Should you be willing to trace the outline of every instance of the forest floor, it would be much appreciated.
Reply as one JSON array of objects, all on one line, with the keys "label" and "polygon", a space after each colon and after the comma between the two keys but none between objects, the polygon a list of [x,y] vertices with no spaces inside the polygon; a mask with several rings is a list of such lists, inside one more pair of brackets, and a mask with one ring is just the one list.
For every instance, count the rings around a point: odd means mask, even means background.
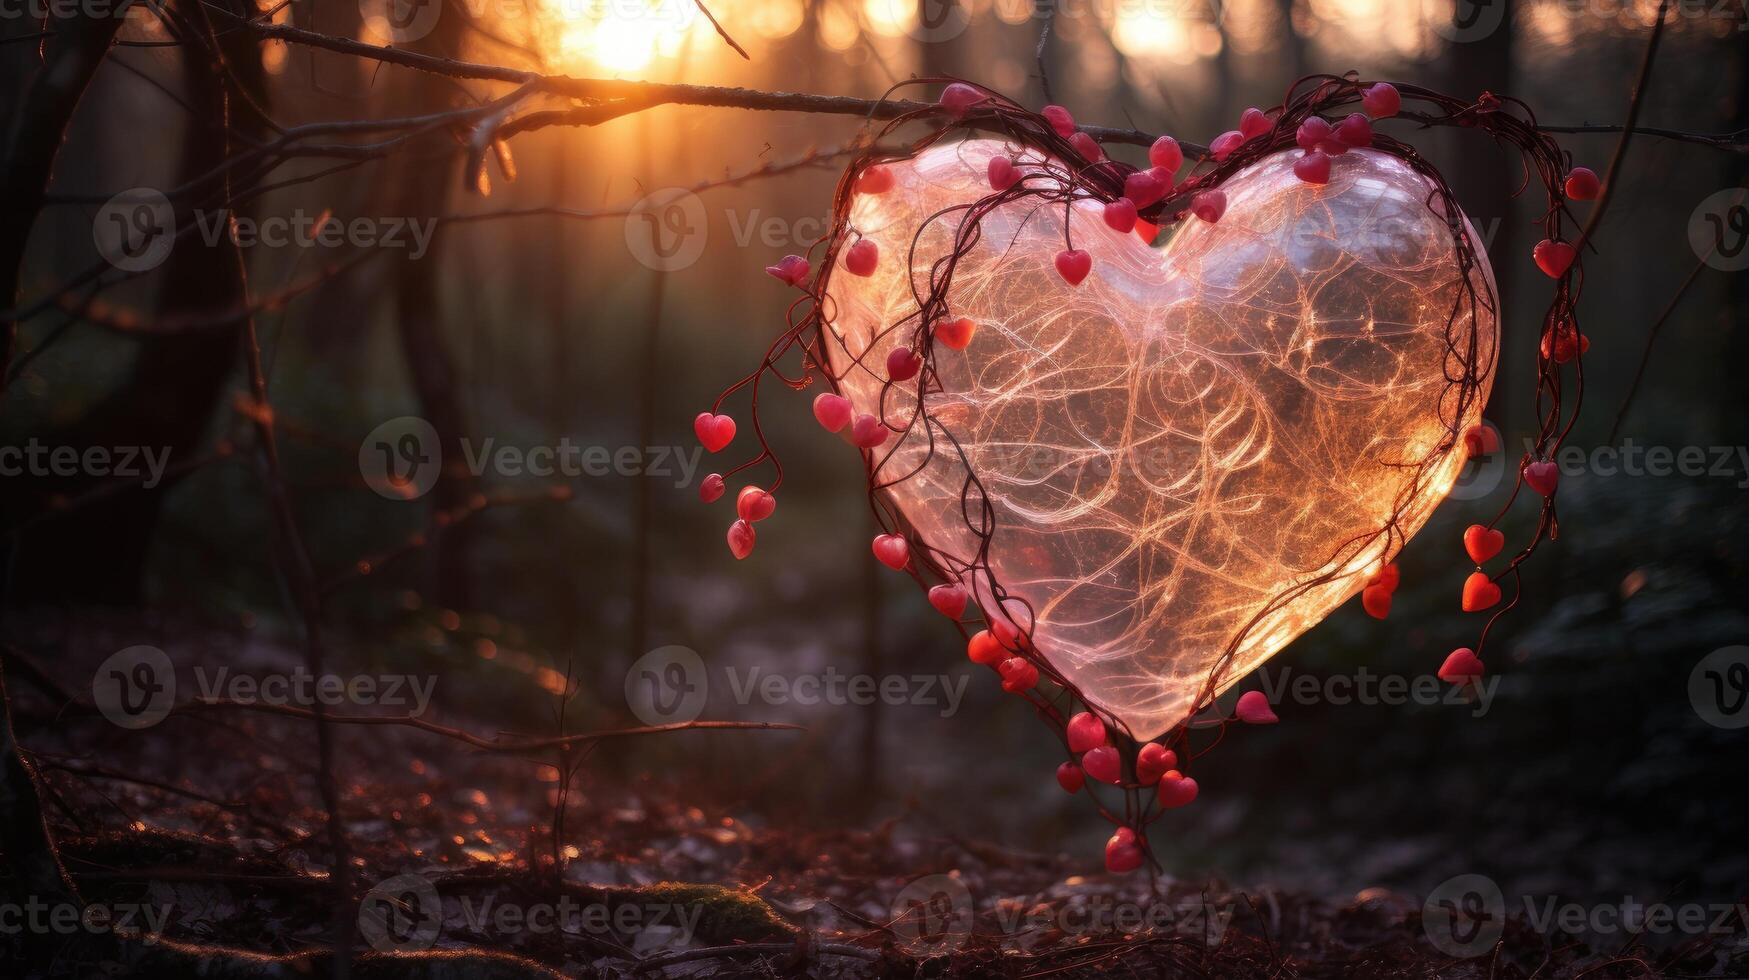
[{"label": "forest floor", "polygon": [[[564,788],[564,827],[553,827],[560,771],[542,762],[459,745],[432,732],[396,726],[337,726],[336,755],[351,867],[350,902],[338,901],[309,720],[228,708],[171,715],[147,739],[102,722],[47,665],[13,655],[7,661],[18,734],[40,772],[49,821],[64,867],[99,923],[0,929],[0,949],[30,976],[318,977],[335,975],[334,936],[353,931],[352,977],[759,976],[1560,977],[1749,976],[1749,939],[1740,928],[1672,945],[1631,939],[1600,949],[1512,914],[1443,919],[1436,904],[1380,888],[1338,898],[1208,880],[1112,876],[1064,855],[1018,853],[983,842],[936,835],[917,814],[862,827],[790,828],[695,801],[682,783],[612,775],[612,760],[579,758],[584,776]],[[763,733],[720,731],[663,736],[690,739],[761,739]]]}]

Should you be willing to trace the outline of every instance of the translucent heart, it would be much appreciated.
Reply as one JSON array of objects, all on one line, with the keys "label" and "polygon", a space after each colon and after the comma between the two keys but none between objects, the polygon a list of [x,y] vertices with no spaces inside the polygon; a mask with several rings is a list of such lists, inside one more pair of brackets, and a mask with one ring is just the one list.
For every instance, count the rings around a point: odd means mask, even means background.
[{"label": "translucent heart", "polygon": [[[1469,302],[1451,233],[1427,180],[1398,159],[1369,149],[1335,158],[1327,185],[1307,185],[1292,174],[1293,153],[1271,155],[1223,184],[1230,204],[1217,225],[1190,218],[1162,250],[1108,228],[1091,200],[1068,209],[1073,246],[1093,254],[1093,273],[1078,287],[1067,286],[1052,265],[1064,242],[1065,206],[1025,197],[983,216],[978,244],[957,264],[947,292],[949,315],[973,317],[978,329],[964,352],[934,345],[939,382],[920,417],[916,381],[886,387],[886,354],[916,336],[918,305],[968,206],[988,193],[988,159],[1008,150],[989,140],[941,146],[891,168],[893,188],[854,199],[849,227],[879,244],[880,265],[868,279],[833,270],[828,287],[830,365],[859,412],[876,413],[906,433],[876,453],[883,482],[921,541],[950,557],[981,607],[994,611],[991,577],[1010,595],[1008,614],[1030,628],[1039,653],[1136,736],[1150,739],[1185,719],[1202,696],[1226,689],[1362,588],[1365,577],[1418,530],[1458,477],[1465,453],[1453,434],[1476,419],[1487,394],[1497,339],[1491,275],[1477,239]],[[974,528],[987,502],[994,530],[983,560]]]}]

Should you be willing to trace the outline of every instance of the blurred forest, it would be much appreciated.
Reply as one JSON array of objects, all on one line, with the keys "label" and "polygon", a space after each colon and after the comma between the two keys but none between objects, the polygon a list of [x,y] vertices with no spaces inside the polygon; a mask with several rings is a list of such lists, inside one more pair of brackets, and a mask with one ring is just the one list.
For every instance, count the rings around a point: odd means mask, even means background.
[{"label": "blurred forest", "polygon": [[[166,0],[169,16],[133,9],[76,105],[17,273],[17,337],[0,406],[0,445],[166,446],[166,476],[151,489],[91,475],[0,478],[7,681],[27,703],[17,734],[49,770],[111,765],[180,788],[225,773],[307,774],[313,754],[282,764],[204,760],[201,746],[243,738],[226,725],[178,717],[139,735],[86,721],[81,743],[23,689],[22,670],[81,693],[116,650],[153,645],[177,663],[291,668],[309,642],[275,507],[236,309],[252,304],[282,481],[318,595],[328,669],[435,677],[432,718],[468,730],[542,736],[643,724],[626,701],[628,671],[652,649],[696,650],[712,679],[702,718],[795,723],[801,731],[696,732],[600,743],[567,764],[485,763],[462,748],[367,728],[341,732],[332,757],[342,805],[361,815],[411,773],[446,772],[452,802],[476,791],[539,826],[563,787],[582,814],[676,802],[749,828],[873,828],[1052,856],[1092,874],[1108,828],[1051,780],[1061,746],[965,655],[912,582],[875,566],[858,455],[819,435],[804,393],[766,392],[765,435],[786,459],[783,502],[745,563],[723,547],[722,511],[699,506],[695,472],[546,478],[455,466],[480,445],[632,448],[645,464],[693,455],[692,417],[759,360],[794,297],[761,270],[829,229],[832,190],[862,123],[857,117],[666,104],[594,125],[553,125],[515,135],[467,187],[466,148],[449,128],[338,131],[320,141],[349,147],[230,167],[226,158],[300,125],[441,113],[501,96],[509,86],[421,72],[226,26],[258,11],[244,0]],[[1572,444],[1725,448],[1733,468],[1701,476],[1569,475],[1558,539],[1527,566],[1526,597],[1493,640],[1501,687],[1490,705],[1278,704],[1281,727],[1234,732],[1199,770],[1203,800],[1159,825],[1167,874],[1347,897],[1382,887],[1418,896],[1456,874],[1485,873],[1511,893],[1734,903],[1749,891],[1741,829],[1743,734],[1697,717],[1688,678],[1709,651],[1748,641],[1749,273],[1701,267],[1663,325],[1631,409],[1616,425],[1649,332],[1697,266],[1689,232],[1706,198],[1749,179],[1749,147],[1637,136],[1585,269],[1586,397]],[[270,8],[273,23],[455,59],[552,73],[875,98],[912,75],[961,75],[1033,106],[1061,102],[1080,120],[1204,143],[1311,71],[1400,80],[1472,99],[1484,90],[1523,98],[1560,135],[1577,162],[1605,171],[1659,4],[1645,0],[1480,4],[1501,26],[1476,37],[1449,0],[1117,0],[1039,6],[1028,0],[710,0],[744,59],[684,0],[448,0],[426,34],[400,39],[374,0],[290,0]],[[1549,286],[1529,260],[1541,214],[1512,152],[1471,132],[1401,128],[1448,176],[1489,250],[1504,299],[1505,362],[1487,413],[1514,454],[1533,422],[1534,358]],[[1428,675],[1463,632],[1451,543],[1509,490],[1506,485],[1450,499],[1401,557],[1405,587],[1384,623],[1345,606],[1265,668],[1317,676]],[[1749,12],[1734,2],[1673,8],[1641,110],[1641,125],[1693,135],[1749,129]],[[427,247],[209,246],[197,222],[234,194],[240,216],[437,221]],[[774,704],[739,698],[727,678],[757,668],[790,677],[840,673],[969,678],[960,704]],[[114,194],[135,187],[172,193],[180,236],[161,265],[133,275],[105,263],[99,226]],[[360,455],[378,426],[408,415],[430,423],[447,464],[430,491],[408,500],[373,491]],[[21,127],[42,60],[38,19],[0,20],[0,90],[9,130]],[[565,844],[591,874],[611,874],[613,834],[579,815]],[[51,810],[51,824],[109,825],[115,815],[60,771],[49,775],[80,817]],[[155,830],[201,830],[204,818],[135,802]],[[189,57],[169,25],[210,25],[211,61]],[[638,204],[668,187],[696,191],[697,211]],[[320,808],[309,797],[281,813],[315,836]],[[482,845],[444,860],[509,861],[516,848]],[[280,748],[314,741],[290,728]]]}]

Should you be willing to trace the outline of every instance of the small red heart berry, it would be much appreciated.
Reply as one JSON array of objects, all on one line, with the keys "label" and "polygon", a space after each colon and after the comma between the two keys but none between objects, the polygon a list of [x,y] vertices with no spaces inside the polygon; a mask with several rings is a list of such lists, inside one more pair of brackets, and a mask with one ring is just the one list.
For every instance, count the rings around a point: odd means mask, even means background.
[{"label": "small red heart berry", "polygon": [[1085,776],[1079,766],[1072,762],[1064,762],[1056,769],[1056,779],[1062,789],[1066,792],[1072,794],[1078,793],[1084,784]]},{"label": "small red heart berry", "polygon": [[1196,779],[1182,775],[1178,770],[1171,770],[1162,776],[1157,786],[1157,796],[1162,807],[1169,809],[1185,806],[1194,801],[1199,793]]},{"label": "small red heart berry", "polygon": [[966,349],[970,344],[976,329],[976,322],[968,317],[961,317],[953,319],[940,321],[936,324],[934,335],[936,340],[949,349],[958,351]]},{"label": "small red heart berry", "polygon": [[974,634],[967,643],[967,657],[973,662],[989,666],[994,666],[1009,658],[1009,653],[990,631],[985,630]]},{"label": "small red heart berry", "polygon": [[956,583],[944,583],[932,587],[928,593],[928,600],[937,611],[952,620],[959,620],[967,606],[969,597],[964,587]]},{"label": "small red heart berry", "polygon": [[1476,564],[1481,565],[1501,552],[1505,542],[1505,536],[1502,531],[1479,524],[1468,526],[1463,536],[1463,540],[1466,551]]},{"label": "small red heart berry", "polygon": [[733,419],[727,415],[702,412],[695,419],[695,433],[701,444],[710,452],[714,453],[726,447],[733,440],[736,430],[736,425]]},{"label": "small red heart berry", "polygon": [[862,238],[848,248],[845,255],[845,269],[855,275],[865,277],[872,276],[878,266],[879,252],[877,245],[870,239]]},{"label": "small red heart berry", "polygon": [[1533,257],[1538,267],[1549,277],[1558,279],[1570,268],[1576,256],[1576,252],[1572,244],[1566,242],[1543,239],[1533,249]]},{"label": "small red heart berry", "polygon": [[1223,216],[1227,206],[1227,199],[1224,191],[1217,188],[1198,192],[1192,197],[1190,211],[1205,222],[1216,223]]},{"label": "small red heart berry", "polygon": [[1458,648],[1448,656],[1438,671],[1439,678],[1450,683],[1464,683],[1478,679],[1484,675],[1485,668],[1483,663],[1470,648]]},{"label": "small red heart berry", "polygon": [[1067,724],[1067,742],[1070,752],[1078,754],[1108,743],[1108,734],[1105,725],[1097,716],[1090,712],[1080,712],[1073,716]]},{"label": "small red heart berry", "polygon": [[1261,691],[1248,691],[1241,695],[1235,707],[1235,714],[1239,720],[1248,724],[1261,725],[1278,723],[1279,720],[1267,698]]},{"label": "small red heart berry", "polygon": [[1525,465],[1522,472],[1525,482],[1534,490],[1545,497],[1553,496],[1557,488],[1560,475],[1558,467],[1551,461],[1537,461]]},{"label": "small red heart berry", "polygon": [[1396,87],[1387,82],[1379,82],[1370,87],[1363,93],[1362,102],[1365,111],[1375,119],[1393,117],[1399,113],[1401,105],[1401,96]]},{"label": "small red heart berry", "polygon": [[1183,163],[1183,154],[1180,145],[1172,136],[1160,136],[1150,147],[1148,155],[1151,166],[1161,169],[1174,176]]},{"label": "small red heart berry", "polygon": [[1040,676],[1037,667],[1023,657],[1013,657],[998,664],[998,670],[1002,678],[1001,686],[1006,693],[1017,694],[1031,689],[1037,685]]},{"label": "small red heart berry", "polygon": [[1117,750],[1109,745],[1101,745],[1088,750],[1081,758],[1082,767],[1088,775],[1099,781],[1114,785],[1121,782],[1121,759]]},{"label": "small red heart berry", "polygon": [[1124,197],[1130,200],[1136,208],[1145,208],[1159,201],[1170,189],[1170,184],[1164,184],[1153,170],[1136,172],[1128,175],[1125,179]]},{"label": "small red heart berry", "polygon": [[1261,109],[1254,107],[1249,107],[1241,114],[1239,126],[1239,130],[1245,140],[1249,140],[1265,134],[1272,128],[1273,124],[1269,118]]},{"label": "small red heart berry", "polygon": [[1327,184],[1330,176],[1331,158],[1325,153],[1319,150],[1310,150],[1295,161],[1293,168],[1296,175],[1303,182],[1320,185]]},{"label": "small red heart berry", "polygon": [[1114,230],[1126,234],[1134,229],[1137,219],[1137,211],[1136,204],[1125,196],[1104,204],[1103,215],[1105,223]]},{"label": "small red heart berry", "polygon": [[1055,267],[1064,280],[1074,287],[1084,280],[1091,270],[1091,256],[1087,251],[1076,249],[1065,249],[1056,254]]},{"label": "small red heart berry", "polygon": [[1157,742],[1151,742],[1142,746],[1138,753],[1136,764],[1137,781],[1145,785],[1153,785],[1168,771],[1175,769],[1177,765],[1176,753]]},{"label": "small red heart berry", "polygon": [[800,255],[787,255],[776,264],[765,268],[766,273],[792,286],[799,286],[808,279],[811,269],[808,260]]},{"label": "small red heart berry", "polygon": [[923,362],[921,357],[914,351],[907,347],[899,347],[890,352],[886,360],[886,367],[889,378],[895,382],[903,382],[916,376],[921,368]]},{"label": "small red heart berry", "polygon": [[1466,450],[1471,457],[1477,457],[1500,451],[1500,439],[1498,431],[1487,423],[1474,423],[1466,429],[1463,437]]},{"label": "small red heart berry", "polygon": [[1223,162],[1237,149],[1244,143],[1245,139],[1241,132],[1235,130],[1225,132],[1215,138],[1210,145],[1210,155],[1218,162]]},{"label": "small red heart berry", "polygon": [[1370,587],[1376,586],[1381,587],[1390,592],[1394,592],[1398,588],[1400,581],[1400,570],[1396,563],[1392,562],[1383,566],[1368,579],[1366,584]]},{"label": "small red heart berry", "polygon": [[971,85],[961,82],[954,82],[945,87],[940,97],[939,103],[952,116],[957,119],[964,117],[972,107],[988,100],[988,96]]},{"label": "small red heart berry", "polygon": [[1061,137],[1067,139],[1071,137],[1075,131],[1075,125],[1072,115],[1065,107],[1053,104],[1045,106],[1039,113],[1050,123],[1053,130]]},{"label": "small red heart berry", "polygon": [[874,538],[871,546],[874,554],[882,563],[895,570],[902,570],[909,561],[909,548],[907,540],[900,534],[882,534]]},{"label": "small red heart berry", "polygon": [[860,193],[872,195],[879,195],[891,189],[894,184],[894,178],[891,170],[883,165],[876,164],[868,167],[861,172],[856,182],[856,190]]},{"label": "small red heart berry", "polygon": [[712,473],[704,477],[699,486],[699,497],[703,503],[711,503],[721,498],[726,488],[724,479],[721,474]]},{"label": "small red heart berry", "polygon": [[1392,604],[1393,594],[1391,589],[1380,585],[1369,585],[1363,589],[1361,594],[1363,610],[1373,618],[1381,620],[1387,618]]},{"label": "small red heart berry", "polygon": [[753,549],[756,535],[753,526],[745,520],[737,520],[730,525],[727,534],[727,544],[733,556],[738,560],[746,559]]},{"label": "small red heart berry", "polygon": [[819,424],[829,432],[838,433],[849,423],[853,413],[852,405],[848,398],[831,392],[822,392],[813,402],[813,412]]},{"label": "small red heart berry", "polygon": [[737,513],[741,519],[751,524],[769,517],[775,511],[776,501],[773,495],[759,487],[750,485],[743,488],[738,495],[736,503]]},{"label": "small red heart berry", "polygon": [[1134,842],[1133,831],[1127,839],[1120,835],[1129,828],[1123,828],[1108,841],[1105,851],[1105,864],[1108,871],[1115,874],[1129,873],[1139,868],[1144,863],[1144,856],[1141,850]]},{"label": "small red heart berry", "polygon": [[861,449],[872,449],[883,445],[888,439],[890,431],[879,419],[870,414],[865,413],[857,416],[852,424],[851,437],[853,443]]},{"label": "small red heart berry", "polygon": [[1102,147],[1096,139],[1087,133],[1078,131],[1069,137],[1069,141],[1078,154],[1089,162],[1100,162],[1105,155]]},{"label": "small red heart berry", "polygon": [[1309,151],[1318,149],[1323,144],[1333,138],[1333,130],[1328,121],[1319,116],[1311,116],[1304,120],[1296,130],[1296,143],[1303,149]]},{"label": "small red heart berry", "polygon": [[1466,580],[1463,587],[1461,605],[1464,612],[1471,612],[1485,610],[1495,605],[1501,597],[1501,588],[1490,579],[1486,573],[1478,571],[1471,574]]},{"label": "small red heart berry", "polygon": [[994,191],[1000,192],[1008,189],[1020,180],[1021,173],[1015,166],[1011,158],[1004,156],[993,156],[987,166],[987,174],[990,185]]},{"label": "small red heart berry", "polygon": [[1373,140],[1373,132],[1367,116],[1359,113],[1349,115],[1336,126],[1334,132],[1335,138],[1346,146],[1353,148],[1371,147]]},{"label": "small red heart berry", "polygon": [[1576,167],[1568,175],[1565,181],[1564,188],[1567,197],[1574,200],[1593,200],[1599,196],[1601,189],[1601,183],[1596,173],[1587,167]]}]

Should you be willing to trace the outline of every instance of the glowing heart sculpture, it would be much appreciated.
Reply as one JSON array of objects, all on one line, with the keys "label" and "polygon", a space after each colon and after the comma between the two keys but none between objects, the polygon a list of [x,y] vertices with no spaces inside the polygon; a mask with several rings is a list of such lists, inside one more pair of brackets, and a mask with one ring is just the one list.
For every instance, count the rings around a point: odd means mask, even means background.
[{"label": "glowing heart sculpture", "polygon": [[[970,205],[989,194],[988,159],[1012,152],[993,140],[937,146],[891,167],[893,187],[854,199],[848,228],[878,245],[879,265],[869,277],[831,269],[824,306],[832,371],[858,411],[877,414],[902,433],[875,454],[876,472],[922,543],[964,561],[962,579],[987,614],[996,609],[992,578],[1042,657],[1142,740],[1181,723],[1208,689],[1220,693],[1362,588],[1365,578],[1419,529],[1454,482],[1465,459],[1459,434],[1485,402],[1497,340],[1491,273],[1478,244],[1468,302],[1451,230],[1426,179],[1397,157],[1365,149],[1335,157],[1327,185],[1306,184],[1293,173],[1293,152],[1268,156],[1222,183],[1229,206],[1216,224],[1190,219],[1163,250],[1106,226],[1097,201],[1045,205],[1023,196],[981,216],[977,244],[955,264],[947,295],[948,317],[971,317],[977,330],[963,352],[933,345],[935,378],[920,406],[917,383],[889,384],[885,364],[892,348],[916,342],[919,306]],[[1077,288],[1052,266],[1065,244],[1065,219],[1074,247],[1092,253],[1094,270]],[[1460,399],[1456,379],[1480,364],[1481,390]],[[987,503],[994,527],[986,550],[974,528]]]}]

